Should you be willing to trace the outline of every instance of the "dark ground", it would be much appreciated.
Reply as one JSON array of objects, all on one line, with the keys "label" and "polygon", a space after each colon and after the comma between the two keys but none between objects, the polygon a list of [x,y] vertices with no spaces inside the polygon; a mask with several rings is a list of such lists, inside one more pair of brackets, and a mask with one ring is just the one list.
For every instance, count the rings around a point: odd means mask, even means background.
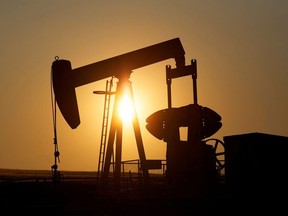
[{"label": "dark ground", "polygon": [[209,205],[203,206],[202,203],[184,199],[174,200],[154,198],[122,198],[118,199],[110,197],[99,197],[97,190],[92,184],[87,183],[75,182],[63,183],[56,186],[49,183],[37,182],[29,182],[21,183],[19,182],[9,183],[1,184],[1,202],[2,210],[0,215],[17,215],[17,213],[32,215],[108,215],[189,215],[197,209],[202,208],[203,213],[208,209]]},{"label": "dark ground", "polygon": [[[276,202],[280,201],[274,198],[267,200],[260,197],[255,198],[247,196],[230,196],[225,193],[225,184],[220,186],[216,196],[202,199],[174,197],[168,196],[163,185],[157,184],[152,187],[152,193],[147,194],[145,190],[140,191],[135,189],[135,184],[133,191],[124,185],[123,190],[117,198],[109,193],[105,194],[100,192],[100,186],[95,179],[95,173],[77,172],[70,172],[65,173],[66,178],[57,182],[53,182],[49,174],[45,172],[29,173],[29,171],[21,171],[15,175],[7,174],[1,176],[0,187],[1,195],[0,199],[1,207],[0,215],[76,215],[97,215],[101,216],[124,215],[130,216],[135,215],[163,216],[168,215],[206,215],[210,214],[219,215],[235,215],[257,213],[257,215],[270,212],[277,216],[277,211],[285,215],[286,206]],[[283,201],[288,200],[284,196]]]}]

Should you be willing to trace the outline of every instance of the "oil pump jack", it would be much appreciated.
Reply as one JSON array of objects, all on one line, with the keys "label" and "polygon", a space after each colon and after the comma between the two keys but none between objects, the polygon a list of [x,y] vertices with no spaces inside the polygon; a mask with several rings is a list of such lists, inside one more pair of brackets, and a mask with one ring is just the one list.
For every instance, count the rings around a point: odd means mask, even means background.
[{"label": "oil pump jack", "polygon": [[[61,112],[64,118],[71,128],[73,129],[77,128],[80,123],[80,120],[75,89],[76,88],[92,82],[98,81],[110,77],[114,77],[118,78],[115,98],[114,109],[112,116],[107,148],[104,165],[104,172],[102,176],[103,182],[107,181],[110,168],[112,154],[115,136],[116,138],[115,171],[115,185],[119,186],[121,170],[122,127],[122,124],[117,117],[115,111],[117,108],[119,100],[127,84],[132,96],[132,90],[129,79],[132,70],[162,61],[167,59],[174,58],[176,62],[176,66],[180,68],[185,66],[185,52],[179,38],[175,38],[158,44],[147,47],[101,61],[77,68],[72,69],[71,62],[67,60],[55,60],[52,64],[53,87],[56,101]],[[146,165],[146,159],[139,125],[137,117],[133,121],[133,126],[142,170],[144,176],[145,182],[149,182],[149,174]]]},{"label": "oil pump jack", "polygon": [[[196,60],[192,60],[191,65],[185,66],[185,52],[179,38],[176,38],[104,60],[73,69],[70,61],[63,59],[56,59],[52,64],[53,87],[56,101],[63,116],[66,121],[72,129],[76,129],[79,125],[80,121],[75,88],[110,77],[116,77],[118,81],[116,89],[114,106],[109,133],[107,149],[104,164],[104,171],[102,177],[102,183],[107,182],[110,168],[115,138],[116,138],[116,145],[114,181],[116,190],[120,190],[121,164],[122,132],[122,123],[116,115],[116,111],[119,100],[127,85],[130,90],[130,94],[133,95],[129,79],[133,70],[165,60],[173,58],[176,63],[176,68],[166,67],[166,76],[168,96],[168,108],[157,112],[147,118],[147,128],[150,133],[159,139],[163,139],[167,144],[167,177],[173,189],[175,185],[184,183],[197,185],[199,182],[191,182],[191,175],[204,173],[199,180],[200,182],[207,177],[211,170],[214,175],[215,158],[214,151],[206,148],[207,145],[203,144],[202,139],[206,138],[218,131],[221,126],[221,117],[211,109],[203,107],[197,104],[196,71]],[[178,108],[173,108],[171,100],[171,83],[172,79],[192,74],[193,81],[194,99],[194,104]],[[136,116],[133,121],[133,125],[139,156],[145,182],[149,185],[149,174],[147,166],[145,153],[138,120]],[[188,140],[183,143],[179,138],[179,127],[188,126]],[[187,175],[190,176],[186,182],[178,181]]]}]

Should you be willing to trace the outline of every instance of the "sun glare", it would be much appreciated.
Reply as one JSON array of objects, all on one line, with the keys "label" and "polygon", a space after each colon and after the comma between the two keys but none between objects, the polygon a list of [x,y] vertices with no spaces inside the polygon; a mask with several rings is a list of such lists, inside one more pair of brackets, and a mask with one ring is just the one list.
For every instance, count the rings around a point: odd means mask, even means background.
[{"label": "sun glare", "polygon": [[132,119],[134,116],[134,112],[133,103],[130,97],[126,94],[125,93],[120,101],[119,108],[119,114],[123,122],[127,122],[132,121]]}]

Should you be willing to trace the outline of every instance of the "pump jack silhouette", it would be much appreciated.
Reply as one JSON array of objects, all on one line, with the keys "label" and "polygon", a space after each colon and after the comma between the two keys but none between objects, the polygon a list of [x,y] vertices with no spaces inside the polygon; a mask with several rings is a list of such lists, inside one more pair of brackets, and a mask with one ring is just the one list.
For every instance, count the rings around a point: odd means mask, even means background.
[{"label": "pump jack silhouette", "polygon": [[[201,167],[205,170],[205,175],[211,171],[214,175],[215,157],[213,150],[203,150],[203,144],[202,139],[209,137],[218,131],[222,125],[220,121],[221,117],[211,109],[200,106],[197,102],[197,91],[196,80],[197,76],[196,59],[191,60],[191,65],[185,66],[185,52],[179,38],[175,38],[167,41],[121,55],[74,69],[72,69],[71,62],[67,60],[59,59],[55,59],[52,65],[53,87],[56,101],[63,116],[66,121],[73,130],[80,124],[80,120],[75,89],[83,85],[110,77],[114,77],[118,78],[115,98],[115,102],[112,116],[107,149],[105,157],[104,170],[101,183],[107,184],[113,150],[114,142],[116,140],[116,150],[114,180],[114,187],[115,191],[120,191],[121,164],[122,144],[122,123],[116,113],[121,95],[123,94],[124,88],[128,87],[130,96],[133,100],[133,94],[131,84],[129,78],[133,70],[142,67],[162,61],[167,59],[174,58],[176,62],[176,68],[166,67],[166,75],[168,99],[168,109],[158,111],[147,118],[147,123],[146,127],[150,133],[159,139],[163,139],[167,144],[167,177],[173,189],[175,185],[184,183],[178,181],[180,175],[181,179],[186,173],[200,174],[195,171],[195,166],[184,166],[183,163],[191,163],[195,162],[197,166],[202,163],[206,164]],[[173,108],[171,98],[171,83],[172,79],[188,75],[192,75],[194,95],[194,104],[178,108]],[[149,174],[146,162],[146,158],[137,115],[133,120],[133,125],[141,167],[146,185],[149,185]],[[180,144],[179,133],[179,127],[188,125],[188,139],[184,146]],[[209,176],[201,176],[200,181]],[[192,154],[192,161],[188,159]],[[210,162],[206,163],[205,158]],[[196,159],[200,155],[201,159]],[[210,166],[207,171],[206,166]]]}]

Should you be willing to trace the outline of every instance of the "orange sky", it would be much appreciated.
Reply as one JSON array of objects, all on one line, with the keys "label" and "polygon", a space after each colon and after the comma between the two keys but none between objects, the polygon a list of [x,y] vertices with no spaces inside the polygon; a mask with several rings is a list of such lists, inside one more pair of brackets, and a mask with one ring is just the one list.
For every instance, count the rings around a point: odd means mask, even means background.
[{"label": "orange sky", "polygon": [[[134,1],[130,0],[118,1],[72,0],[50,1],[26,0],[1,0],[0,5],[1,41],[0,64],[1,68],[0,89],[1,106],[0,111],[0,168],[33,169],[49,169],[54,162],[54,155],[50,73],[52,63],[56,55],[63,59],[71,60],[73,68],[82,66],[174,38],[179,37],[186,52],[186,64],[190,64],[191,59],[198,59],[198,104],[212,109],[221,115],[223,126],[213,137],[223,140],[223,136],[253,132],[257,132],[288,136],[287,124],[288,92],[287,77],[288,60],[288,31],[287,27],[288,13],[288,2],[284,0],[266,0],[220,1],[162,0]],[[104,97],[93,94],[93,90],[104,90],[106,79],[76,89],[81,120],[80,126],[73,131],[58,112],[57,120],[57,131],[60,154],[59,170],[97,170]],[[171,59],[138,69],[132,73],[131,78],[147,159],[165,159],[166,144],[150,135],[145,128],[145,119],[156,111],[167,107],[165,67],[168,63],[174,66],[175,62]],[[192,93],[192,82],[190,78],[181,78],[172,82],[172,96],[173,106],[183,106],[193,102]],[[126,135],[123,148],[123,160],[137,158],[136,145],[132,136]],[[132,133],[128,128],[124,133]]]}]

